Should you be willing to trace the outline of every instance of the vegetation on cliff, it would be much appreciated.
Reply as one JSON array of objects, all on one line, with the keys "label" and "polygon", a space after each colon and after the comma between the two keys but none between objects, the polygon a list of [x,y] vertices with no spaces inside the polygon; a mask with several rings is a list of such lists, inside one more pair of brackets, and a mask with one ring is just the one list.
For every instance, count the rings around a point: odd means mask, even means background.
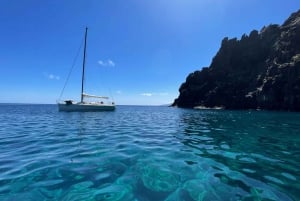
[{"label": "vegetation on cliff", "polygon": [[270,25],[261,29],[261,31],[254,30],[248,35],[244,34],[239,41],[237,38],[229,39],[227,37],[222,40],[221,46],[209,67],[205,67],[200,71],[196,71],[188,75],[185,82],[179,88],[180,96],[174,101],[173,106],[184,107],[193,107],[197,106],[210,107],[223,107],[229,109],[254,109],[258,108],[265,109],[287,110],[300,111],[300,10],[292,14],[281,26],[277,25]]}]

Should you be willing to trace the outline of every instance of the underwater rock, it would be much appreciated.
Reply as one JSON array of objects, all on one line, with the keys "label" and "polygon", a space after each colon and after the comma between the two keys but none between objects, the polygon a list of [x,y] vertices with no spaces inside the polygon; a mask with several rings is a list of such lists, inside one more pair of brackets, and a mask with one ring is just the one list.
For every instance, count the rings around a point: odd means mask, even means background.
[{"label": "underwater rock", "polygon": [[94,193],[96,193],[96,189],[90,188],[93,184],[91,181],[84,181],[86,182],[82,182],[72,185],[69,190],[65,192],[62,198],[60,198],[60,200],[65,201],[71,200],[76,201],[86,200],[87,201],[93,201],[94,199]]},{"label": "underwater rock", "polygon": [[153,165],[146,165],[144,166],[143,166],[141,171],[142,175],[141,178],[145,187],[153,191],[160,192],[170,192],[175,190],[179,185],[180,181],[180,177],[170,171],[163,169],[160,168]]},{"label": "underwater rock", "polygon": [[183,189],[187,191],[192,199],[194,200],[201,201],[205,200],[205,197],[208,191],[208,190],[205,186],[205,181],[196,179],[192,180],[190,180],[185,183],[183,187]]},{"label": "underwater rock", "polygon": [[126,185],[122,185],[114,184],[105,188],[98,190],[95,196],[95,200],[104,201],[130,201],[134,198],[130,188],[126,188],[128,187]]},{"label": "underwater rock", "polygon": [[165,200],[166,201],[194,201],[194,199],[190,197],[189,193],[185,190],[180,188],[178,189],[174,192],[169,195]]}]

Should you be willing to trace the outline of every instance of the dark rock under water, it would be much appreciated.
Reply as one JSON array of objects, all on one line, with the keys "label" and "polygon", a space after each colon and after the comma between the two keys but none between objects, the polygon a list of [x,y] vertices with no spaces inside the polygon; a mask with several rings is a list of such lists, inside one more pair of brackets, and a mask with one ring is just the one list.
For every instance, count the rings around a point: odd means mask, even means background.
[{"label": "dark rock under water", "polygon": [[270,25],[262,28],[261,31],[254,30],[248,35],[244,34],[239,41],[237,38],[229,39],[227,37],[223,39],[220,48],[209,67],[205,67],[200,71],[196,71],[188,75],[185,82],[179,88],[180,96],[174,101],[173,106],[192,108],[196,106],[211,107],[223,107],[227,109],[259,109],[281,110],[300,111],[300,10],[291,15],[282,25]]}]

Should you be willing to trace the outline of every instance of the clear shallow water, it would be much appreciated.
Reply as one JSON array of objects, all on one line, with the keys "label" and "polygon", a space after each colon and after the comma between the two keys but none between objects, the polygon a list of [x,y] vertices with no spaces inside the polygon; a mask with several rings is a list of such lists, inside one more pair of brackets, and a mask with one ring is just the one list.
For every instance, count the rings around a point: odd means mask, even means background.
[{"label": "clear shallow water", "polygon": [[188,110],[164,107],[145,107],[119,106],[115,112],[88,113],[68,113],[58,112],[56,105],[0,105],[0,200],[128,200],[142,201],[155,200],[177,201],[208,200],[300,200],[300,113],[241,111]]}]

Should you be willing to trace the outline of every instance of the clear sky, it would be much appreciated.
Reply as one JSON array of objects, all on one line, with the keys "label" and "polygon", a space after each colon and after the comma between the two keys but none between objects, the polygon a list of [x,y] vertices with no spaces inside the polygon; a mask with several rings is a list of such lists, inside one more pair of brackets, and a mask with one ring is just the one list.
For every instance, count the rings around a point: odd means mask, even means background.
[{"label": "clear sky", "polygon": [[[300,0],[144,0],[0,0],[0,102],[27,103],[54,103],[58,99],[84,35],[85,26],[89,27],[87,48],[86,89],[87,93],[112,96],[116,104],[151,105],[169,104],[179,95],[178,90],[188,74],[205,66],[209,66],[220,46],[221,40],[225,37],[235,37],[240,38],[244,33],[249,34],[253,29],[260,30],[264,25],[275,24],[282,24],[291,13],[300,9]],[[81,51],[62,98],[80,99],[82,52]]]}]

